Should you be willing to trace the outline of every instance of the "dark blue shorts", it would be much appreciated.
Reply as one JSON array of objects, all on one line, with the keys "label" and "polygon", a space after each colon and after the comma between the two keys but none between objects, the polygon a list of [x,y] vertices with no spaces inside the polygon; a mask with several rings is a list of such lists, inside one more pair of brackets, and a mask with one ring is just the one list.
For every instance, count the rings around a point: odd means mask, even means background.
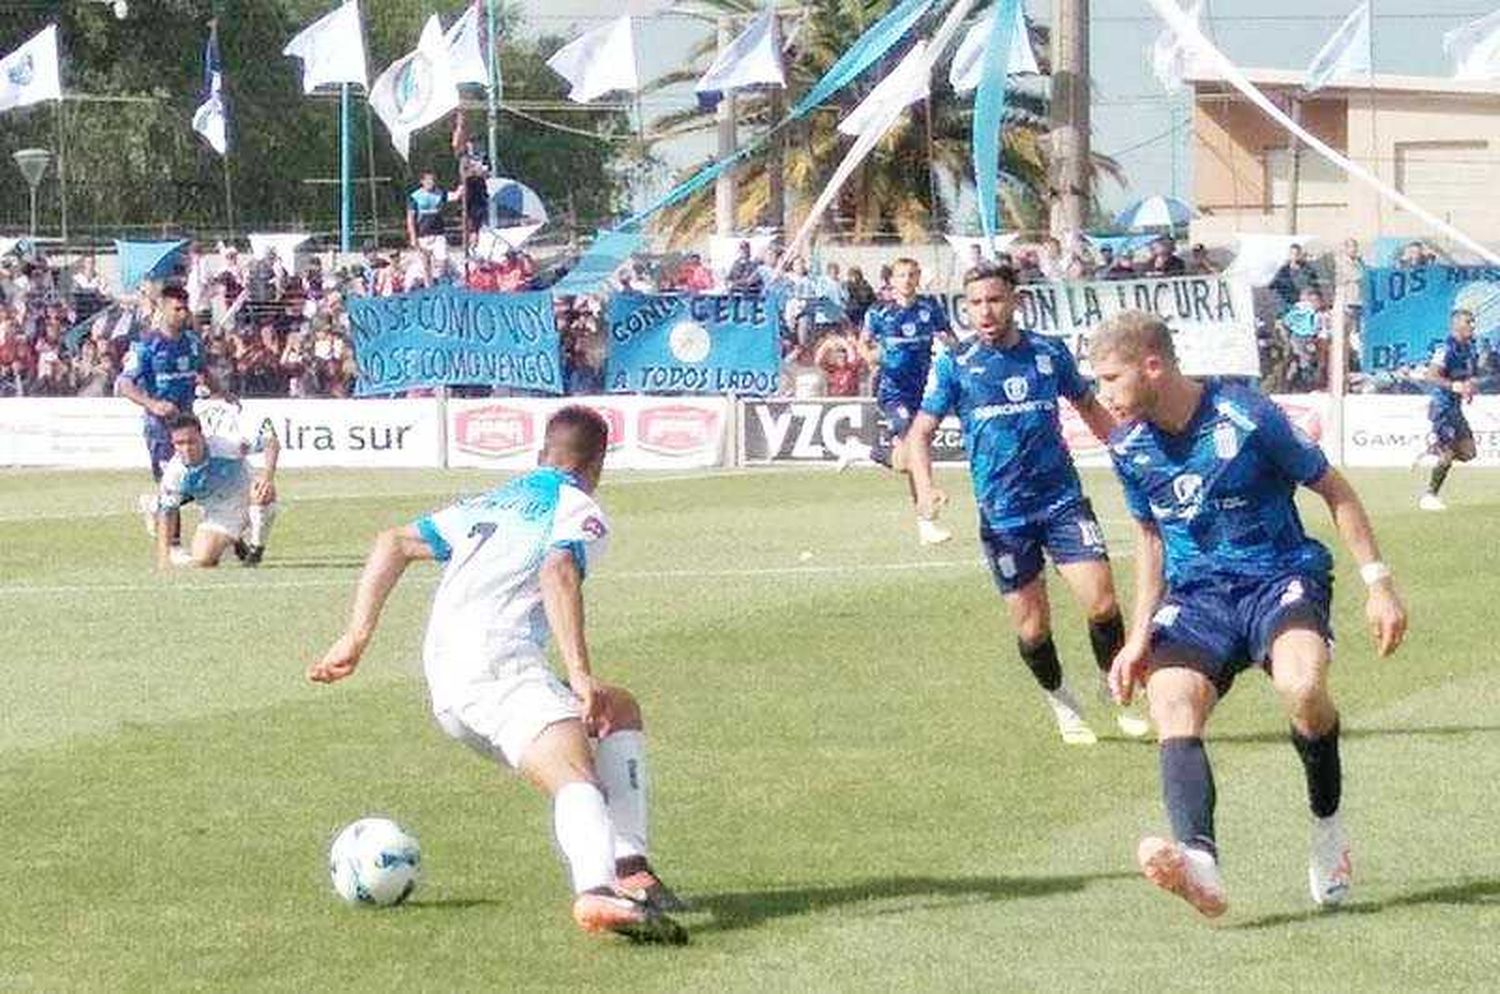
[{"label": "dark blue shorts", "polygon": [[1332,641],[1330,615],[1332,575],[1291,573],[1272,578],[1217,578],[1170,589],[1152,620],[1151,640],[1153,665],[1180,665],[1196,670],[1210,679],[1221,697],[1228,692],[1237,674],[1253,665],[1267,665],[1272,640],[1288,628],[1307,628]]},{"label": "dark blue shorts", "polygon": [[1056,565],[1084,561],[1108,561],[1108,556],[1102,531],[1089,500],[1084,498],[1068,505],[1044,519],[1002,529],[992,528],[981,516],[980,541],[995,582],[1002,594],[1015,592],[1036,578],[1043,569],[1043,551]]},{"label": "dark blue shorts", "polygon": [[1436,448],[1451,450],[1465,439],[1473,440],[1472,430],[1460,407],[1455,405],[1450,407],[1430,409],[1429,414]]},{"label": "dark blue shorts", "polygon": [[174,450],[170,434],[164,430],[160,431],[153,431],[149,426],[145,432],[145,440],[150,460],[153,478],[159,482],[161,480],[164,468],[174,455]]},{"label": "dark blue shorts", "polygon": [[892,451],[896,442],[904,437],[920,408],[920,398],[905,398],[891,395],[877,397],[876,406],[881,415],[875,442],[871,449],[871,458],[876,462],[887,467],[892,466]]}]

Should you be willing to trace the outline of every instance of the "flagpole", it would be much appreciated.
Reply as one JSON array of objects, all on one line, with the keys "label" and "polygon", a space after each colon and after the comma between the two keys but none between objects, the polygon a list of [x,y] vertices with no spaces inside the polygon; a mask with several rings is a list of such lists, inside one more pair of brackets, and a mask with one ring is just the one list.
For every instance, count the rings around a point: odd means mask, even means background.
[{"label": "flagpole", "polygon": [[352,183],[353,163],[351,125],[351,85],[344,82],[341,86],[340,122],[340,251],[348,254],[352,249],[353,196]]},{"label": "flagpole", "polygon": [[370,194],[371,223],[372,227],[370,243],[378,249],[380,236],[378,197],[376,185],[375,142],[371,106],[366,102],[365,113],[367,157],[369,173],[368,182]]},{"label": "flagpole", "polygon": [[235,226],[232,193],[231,168],[227,142],[226,151],[223,157],[224,188],[226,212],[226,223],[230,240],[233,241],[236,235]]},{"label": "flagpole", "polygon": [[488,73],[487,98],[487,148],[491,175],[498,175],[498,110],[501,83],[498,71],[498,46],[496,38],[497,19],[496,12],[496,0],[486,0],[486,58]]},{"label": "flagpole", "polygon": [[60,96],[57,101],[56,124],[58,143],[57,159],[60,203],[60,216],[61,240],[65,246],[68,240],[68,222],[65,143],[64,109],[64,99]]}]

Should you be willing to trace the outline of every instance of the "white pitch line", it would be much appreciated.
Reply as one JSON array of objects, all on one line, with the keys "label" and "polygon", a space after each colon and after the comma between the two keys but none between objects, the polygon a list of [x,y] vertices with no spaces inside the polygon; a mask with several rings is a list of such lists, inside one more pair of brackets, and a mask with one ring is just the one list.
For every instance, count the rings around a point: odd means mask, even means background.
[{"label": "white pitch line", "polygon": [[[807,565],[737,569],[683,569],[624,571],[600,573],[595,582],[670,579],[709,579],[889,572],[927,571],[960,567],[983,567],[982,559],[967,559],[919,561],[892,563],[859,563],[840,565]],[[122,593],[137,592],[201,594],[218,590],[254,590],[350,586],[356,569],[349,566],[343,576],[248,582],[231,581],[201,584],[160,583],[30,585],[0,586],[0,596],[59,595],[86,593]],[[439,575],[434,574],[415,578],[416,583],[435,583]]]}]

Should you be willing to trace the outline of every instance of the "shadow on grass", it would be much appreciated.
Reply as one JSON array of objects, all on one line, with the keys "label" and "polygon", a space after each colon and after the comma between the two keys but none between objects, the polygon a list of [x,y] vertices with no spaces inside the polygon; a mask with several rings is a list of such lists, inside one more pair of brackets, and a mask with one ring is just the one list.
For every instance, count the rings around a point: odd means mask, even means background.
[{"label": "shadow on grass", "polygon": [[268,558],[257,567],[262,570],[297,569],[360,569],[366,560],[362,557],[338,556],[310,557],[289,559],[279,558]]},{"label": "shadow on grass", "polygon": [[752,928],[768,920],[816,913],[842,907],[869,903],[869,914],[900,914],[931,908],[1049,896],[1082,891],[1089,883],[1135,877],[1134,872],[1040,877],[892,877],[872,879],[839,886],[778,889],[689,896],[694,914],[709,914],[711,922],[689,924],[695,933]]},{"label": "shadow on grass", "polygon": [[[1434,726],[1400,726],[1380,728],[1344,728],[1340,730],[1340,739],[1345,740],[1391,737],[1444,737],[1500,733],[1500,725],[1438,725]],[[1210,731],[1207,737],[1208,745],[1221,744],[1290,744],[1289,730],[1272,732],[1232,733],[1217,735]]]},{"label": "shadow on grass", "polygon": [[1356,901],[1331,910],[1315,909],[1301,912],[1276,914],[1226,926],[1232,930],[1252,930],[1272,928],[1343,916],[1373,914],[1392,909],[1430,905],[1469,906],[1482,905],[1500,907],[1500,878],[1475,878],[1465,882],[1396,895],[1383,900],[1371,901]]}]

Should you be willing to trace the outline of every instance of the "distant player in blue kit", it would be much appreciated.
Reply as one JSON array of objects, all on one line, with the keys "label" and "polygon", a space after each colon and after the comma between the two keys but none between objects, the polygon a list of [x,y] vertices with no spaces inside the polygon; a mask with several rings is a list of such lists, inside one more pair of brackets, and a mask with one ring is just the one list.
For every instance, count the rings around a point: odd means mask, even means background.
[{"label": "distant player in blue kit", "polygon": [[1456,309],[1451,313],[1449,335],[1433,354],[1427,377],[1436,389],[1429,404],[1428,414],[1432,427],[1431,452],[1437,457],[1426,492],[1419,501],[1420,510],[1443,511],[1447,507],[1438,495],[1454,462],[1469,462],[1476,457],[1475,439],[1462,408],[1474,398],[1479,355],[1474,336],[1474,316],[1468,309]]},{"label": "distant player in blue kit", "polygon": [[[880,349],[880,361],[877,375],[876,402],[884,420],[878,440],[869,453],[871,459],[906,476],[914,505],[918,496],[909,471],[908,431],[921,403],[922,393],[931,365],[934,341],[941,336],[951,337],[950,326],[942,306],[935,299],[917,294],[921,278],[920,264],[909,258],[897,258],[892,267],[893,300],[873,306],[865,314],[862,337]],[[922,545],[942,544],[952,538],[951,531],[935,523],[940,507],[934,506],[917,512],[918,539]]]},{"label": "distant player in blue kit", "polygon": [[[147,331],[126,353],[121,372],[116,381],[116,392],[144,409],[143,428],[153,479],[160,482],[164,468],[174,453],[169,424],[177,413],[191,413],[197,387],[204,372],[204,350],[199,335],[187,327],[189,316],[187,291],[182,287],[170,286],[161,291],[155,327]],[[142,497],[141,509],[154,535],[156,509],[153,496]],[[174,547],[180,546],[180,531],[175,531],[170,538]]]},{"label": "distant player in blue kit", "polygon": [[1367,588],[1366,617],[1380,656],[1394,652],[1405,636],[1406,614],[1361,502],[1347,481],[1269,399],[1246,388],[1196,382],[1179,371],[1169,328],[1153,315],[1131,310],[1109,318],[1091,339],[1090,360],[1103,401],[1123,421],[1111,436],[1111,454],[1137,527],[1136,600],[1130,637],[1113,664],[1110,683],[1121,702],[1144,684],[1159,736],[1162,791],[1174,838],[1143,838],[1137,856],[1149,881],[1183,898],[1205,916],[1216,917],[1227,909],[1214,828],[1215,788],[1203,737],[1208,717],[1240,672],[1254,665],[1266,668],[1290,719],[1291,740],[1303,764],[1312,819],[1309,883],[1313,901],[1322,907],[1345,901],[1352,885],[1349,846],[1339,816],[1342,780],[1338,714],[1328,688],[1332,559],[1326,547],[1305,535],[1293,498],[1299,483],[1322,496]]},{"label": "distant player in blue kit", "polygon": [[[965,275],[965,308],[976,338],[964,348],[938,357],[911,431],[911,469],[920,513],[930,512],[947,499],[932,479],[931,443],[942,418],[956,411],[961,421],[980,518],[980,542],[1017,634],[1020,654],[1047,698],[1065,743],[1093,744],[1097,738],[1084,720],[1078,699],[1065,683],[1051,631],[1050,607],[1043,571],[1043,554],[1049,556],[1087,614],[1090,640],[1102,681],[1124,640],[1124,624],[1116,598],[1102,530],[1086,497],[1063,437],[1058,403],[1068,399],[1101,442],[1115,424],[1080,374],[1067,345],[1057,339],[1022,331],[1014,323],[1016,275],[1009,267],[979,267]],[[1150,731],[1143,719],[1123,712],[1116,717],[1123,732],[1137,737]]]}]

